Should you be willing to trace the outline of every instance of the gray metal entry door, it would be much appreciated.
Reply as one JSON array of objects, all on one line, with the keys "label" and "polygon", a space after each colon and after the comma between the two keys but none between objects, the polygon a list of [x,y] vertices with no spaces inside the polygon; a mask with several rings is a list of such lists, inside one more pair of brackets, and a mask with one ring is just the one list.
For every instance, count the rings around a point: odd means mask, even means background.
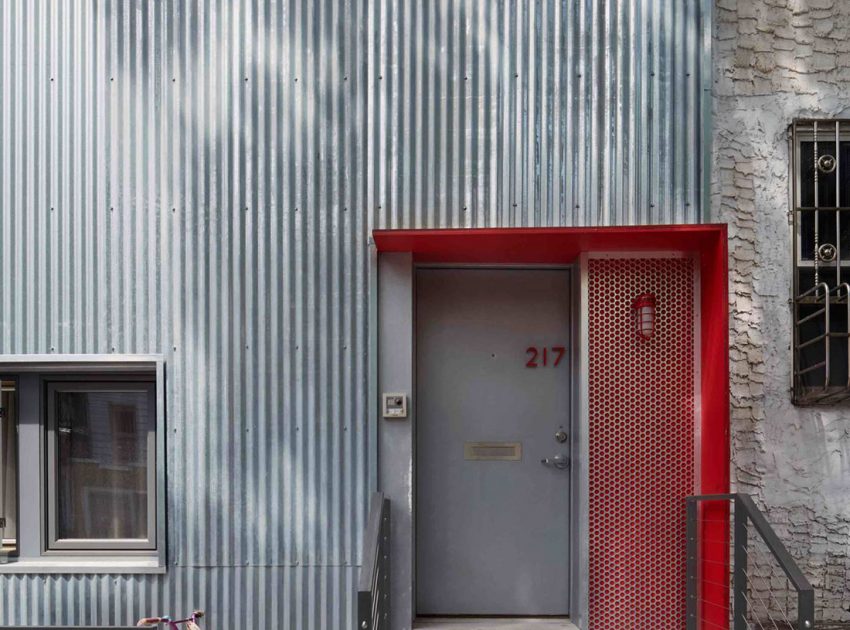
[{"label": "gray metal entry door", "polygon": [[455,269],[421,269],[417,272],[416,341],[417,364],[416,519],[417,614],[462,615],[567,615],[569,607],[570,470],[568,466],[571,373],[570,356],[570,276],[567,270]]}]

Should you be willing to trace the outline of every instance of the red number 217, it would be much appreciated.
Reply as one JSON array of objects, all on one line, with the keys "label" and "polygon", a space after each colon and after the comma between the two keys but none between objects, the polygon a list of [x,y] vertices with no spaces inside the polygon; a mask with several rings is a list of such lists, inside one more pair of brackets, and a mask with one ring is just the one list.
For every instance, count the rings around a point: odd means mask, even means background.
[{"label": "red number 217", "polygon": [[[525,366],[529,368],[545,367],[549,365],[549,349],[556,355],[552,366],[555,367],[559,365],[565,353],[565,347],[561,346],[556,346],[549,348],[543,347],[542,350],[535,346],[527,347],[526,354],[530,356]],[[542,362],[538,362],[542,357]]]}]

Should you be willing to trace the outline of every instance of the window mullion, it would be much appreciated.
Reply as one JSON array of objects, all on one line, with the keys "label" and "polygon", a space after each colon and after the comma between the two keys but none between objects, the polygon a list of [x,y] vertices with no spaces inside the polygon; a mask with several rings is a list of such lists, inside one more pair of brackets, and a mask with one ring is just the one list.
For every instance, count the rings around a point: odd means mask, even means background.
[{"label": "window mullion", "polygon": [[23,455],[18,458],[19,473],[18,534],[18,547],[21,558],[32,558],[39,557],[43,549],[43,537],[44,525],[42,509],[44,505],[44,497],[42,489],[44,453],[43,433],[41,429],[41,412],[40,379],[38,374],[24,374],[19,375],[19,404],[18,453]]}]

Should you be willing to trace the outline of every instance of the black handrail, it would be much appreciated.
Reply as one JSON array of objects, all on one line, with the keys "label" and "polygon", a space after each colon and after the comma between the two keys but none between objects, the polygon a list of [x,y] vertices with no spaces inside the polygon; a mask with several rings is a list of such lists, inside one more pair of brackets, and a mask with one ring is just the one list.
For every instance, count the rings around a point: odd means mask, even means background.
[{"label": "black handrail", "polygon": [[748,576],[747,572],[749,528],[751,524],[787,577],[797,594],[796,630],[814,629],[814,590],[811,585],[751,497],[745,494],[694,495],[686,498],[687,522],[687,630],[698,629],[699,587],[698,569],[699,565],[698,502],[732,501],[734,505],[732,588],[733,592],[732,607],[733,630],[745,630],[750,627],[748,621]]},{"label": "black handrail", "polygon": [[389,627],[390,598],[389,594],[390,582],[389,577],[390,501],[380,493],[373,493],[371,500],[367,527],[364,535],[362,564],[359,577],[357,605],[358,609],[358,630],[376,630]]}]

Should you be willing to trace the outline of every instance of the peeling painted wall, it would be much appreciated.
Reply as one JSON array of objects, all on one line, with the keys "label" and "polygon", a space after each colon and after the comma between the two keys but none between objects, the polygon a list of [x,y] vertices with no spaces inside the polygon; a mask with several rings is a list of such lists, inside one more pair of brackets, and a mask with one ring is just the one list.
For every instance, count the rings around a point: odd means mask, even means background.
[{"label": "peeling painted wall", "polygon": [[753,493],[768,511],[769,518],[818,591],[818,620],[849,620],[847,578],[850,573],[850,415],[850,407],[796,408],[790,404],[791,362],[791,316],[788,304],[792,267],[788,218],[788,166],[787,125],[798,116],[834,117],[850,115],[850,3],[845,0],[715,0],[714,94],[714,162],[712,176],[712,221],[729,222],[730,246],[731,365],[733,481],[739,491]]}]

